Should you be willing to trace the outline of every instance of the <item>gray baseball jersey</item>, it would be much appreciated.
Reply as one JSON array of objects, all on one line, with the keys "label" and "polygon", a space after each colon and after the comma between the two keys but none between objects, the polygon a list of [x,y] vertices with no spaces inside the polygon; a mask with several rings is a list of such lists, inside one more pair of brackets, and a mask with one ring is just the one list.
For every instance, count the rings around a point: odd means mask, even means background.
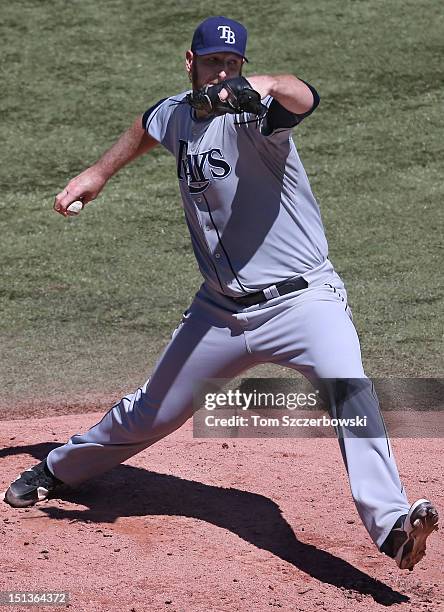
[{"label": "gray baseball jersey", "polygon": [[[185,93],[161,101],[144,114],[143,125],[147,132],[176,157],[177,173],[187,221],[195,254],[202,274],[208,284],[221,293],[234,296],[256,291],[293,277],[301,275],[322,265],[327,257],[327,244],[318,205],[311,190],[307,176],[291,136],[291,127],[274,129],[254,116],[246,114],[236,115],[230,114],[199,120],[185,100]],[[268,96],[263,102],[269,107],[274,101]]]}]

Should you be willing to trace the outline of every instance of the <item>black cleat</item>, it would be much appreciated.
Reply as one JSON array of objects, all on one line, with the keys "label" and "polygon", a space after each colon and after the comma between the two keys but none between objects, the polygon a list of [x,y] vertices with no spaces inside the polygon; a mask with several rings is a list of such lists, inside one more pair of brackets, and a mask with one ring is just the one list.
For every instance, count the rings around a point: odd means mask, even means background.
[{"label": "black cleat", "polygon": [[61,481],[52,475],[47,466],[45,460],[22,473],[10,486],[6,492],[4,497],[4,501],[13,507],[21,508],[33,505],[40,501],[47,499],[52,491],[64,484]]},{"label": "black cleat", "polygon": [[414,567],[425,555],[427,538],[433,531],[438,530],[438,512],[431,502],[425,499],[420,499],[413,504],[407,514],[399,518],[395,524],[380,550],[395,560],[400,569],[407,569],[412,571]]}]

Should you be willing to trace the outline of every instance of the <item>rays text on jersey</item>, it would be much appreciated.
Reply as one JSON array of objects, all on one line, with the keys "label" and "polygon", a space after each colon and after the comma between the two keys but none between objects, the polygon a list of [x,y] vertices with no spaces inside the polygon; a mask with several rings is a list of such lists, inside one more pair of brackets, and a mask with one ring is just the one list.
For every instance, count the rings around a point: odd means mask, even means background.
[{"label": "rays text on jersey", "polygon": [[210,183],[211,179],[224,179],[231,173],[231,167],[224,157],[223,153],[220,148],[214,148],[193,154],[188,154],[188,142],[184,140],[180,140],[177,168],[177,173],[179,180],[186,181],[191,194],[201,193],[206,190]]}]

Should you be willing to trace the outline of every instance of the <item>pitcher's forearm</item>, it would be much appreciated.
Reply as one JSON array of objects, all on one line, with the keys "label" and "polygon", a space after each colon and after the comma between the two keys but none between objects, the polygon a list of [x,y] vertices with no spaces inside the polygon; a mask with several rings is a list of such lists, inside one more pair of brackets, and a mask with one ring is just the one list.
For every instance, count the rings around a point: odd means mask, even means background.
[{"label": "pitcher's forearm", "polygon": [[276,99],[281,105],[289,111],[298,114],[302,114],[307,112],[312,108],[314,100],[313,95],[309,87],[302,81],[295,76],[288,74],[282,75],[255,75],[247,78],[253,88],[259,92],[262,98],[269,94]]},{"label": "pitcher's forearm", "polygon": [[141,117],[138,117],[130,127],[126,130],[112,147],[106,151],[98,161],[93,164],[94,170],[101,174],[105,180],[109,179],[128,163],[145,153],[158,144],[158,142],[146,133],[142,126]]},{"label": "pitcher's forearm", "polygon": [[100,159],[77,176],[70,180],[66,186],[56,197],[54,203],[54,210],[64,216],[69,216],[68,207],[74,202],[81,201],[84,205],[97,198],[109,179],[124,166],[134,159],[153,148],[158,142],[146,133],[142,126],[141,117],[138,117],[131,127],[126,130],[114,145],[104,153]]}]

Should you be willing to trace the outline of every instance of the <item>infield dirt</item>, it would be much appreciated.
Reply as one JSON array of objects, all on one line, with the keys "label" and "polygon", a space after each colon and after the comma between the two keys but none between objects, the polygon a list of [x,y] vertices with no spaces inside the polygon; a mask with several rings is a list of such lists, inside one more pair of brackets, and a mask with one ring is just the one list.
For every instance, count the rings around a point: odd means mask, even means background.
[{"label": "infield dirt", "polygon": [[[434,612],[444,609],[442,571],[444,547],[439,533],[431,535],[427,556],[412,573],[399,571],[392,560],[378,553],[363,527],[354,507],[336,439],[231,439],[193,440],[190,421],[182,429],[105,475],[32,508],[18,511],[0,502],[1,591],[69,591],[69,609],[81,611],[242,611],[279,609],[285,611],[348,611],[391,610]],[[19,472],[46,456],[50,449],[98,421],[102,412],[2,422],[0,477],[3,490]],[[402,478],[411,500],[425,495],[433,499],[443,514],[443,462],[439,439],[394,439],[393,444]]]}]

